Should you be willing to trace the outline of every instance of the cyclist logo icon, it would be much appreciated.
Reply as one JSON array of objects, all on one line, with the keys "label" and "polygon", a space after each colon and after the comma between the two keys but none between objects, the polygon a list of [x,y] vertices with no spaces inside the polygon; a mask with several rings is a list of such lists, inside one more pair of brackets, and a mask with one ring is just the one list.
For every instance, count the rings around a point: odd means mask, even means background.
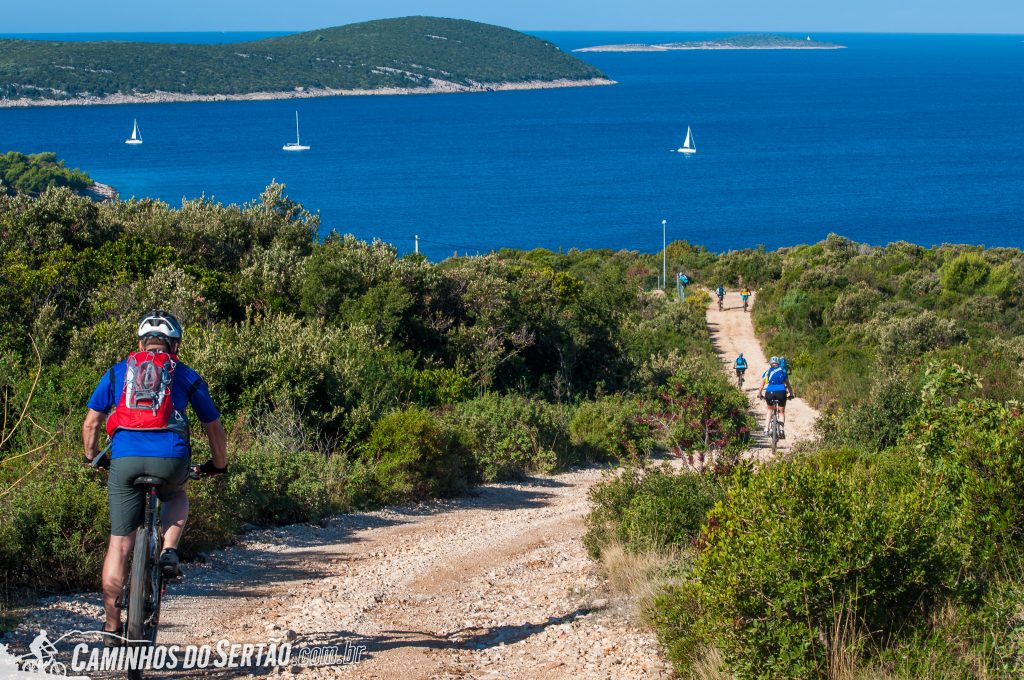
[{"label": "cyclist logo icon", "polygon": [[[38,634],[29,645],[29,654],[18,656],[11,654],[6,645],[0,643],[0,680],[11,680],[49,678],[57,677],[68,678],[67,667],[56,658],[58,652],[54,641],[50,640],[45,630],[40,630]],[[61,641],[66,635],[56,641]]]}]

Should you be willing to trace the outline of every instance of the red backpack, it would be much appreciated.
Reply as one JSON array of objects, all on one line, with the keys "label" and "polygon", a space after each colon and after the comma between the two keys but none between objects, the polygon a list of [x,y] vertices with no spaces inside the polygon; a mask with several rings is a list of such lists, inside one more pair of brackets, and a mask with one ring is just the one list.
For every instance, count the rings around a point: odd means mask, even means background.
[{"label": "red backpack", "polygon": [[[171,394],[174,371],[178,361],[175,355],[160,351],[140,351],[131,353],[127,360],[123,391],[116,407],[106,421],[106,433],[111,436],[119,429],[149,431],[174,430],[181,416],[175,412]],[[114,374],[111,369],[111,381]]]}]

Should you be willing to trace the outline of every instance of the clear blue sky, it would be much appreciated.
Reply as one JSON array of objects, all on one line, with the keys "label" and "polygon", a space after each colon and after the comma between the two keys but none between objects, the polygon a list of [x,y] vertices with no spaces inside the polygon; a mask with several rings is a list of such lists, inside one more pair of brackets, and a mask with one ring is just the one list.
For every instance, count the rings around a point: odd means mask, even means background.
[{"label": "clear blue sky", "polygon": [[472,19],[527,30],[582,30],[771,31],[1024,33],[1024,0],[561,0],[342,0],[173,0],[166,2],[114,0],[4,0],[0,32],[189,31],[251,30],[276,31],[306,30],[377,18],[421,14]]}]

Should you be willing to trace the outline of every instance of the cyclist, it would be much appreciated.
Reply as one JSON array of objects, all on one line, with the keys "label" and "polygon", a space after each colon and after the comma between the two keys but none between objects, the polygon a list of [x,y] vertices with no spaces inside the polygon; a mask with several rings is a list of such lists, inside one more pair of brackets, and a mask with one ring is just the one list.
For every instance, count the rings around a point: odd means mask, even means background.
[{"label": "cyclist", "polygon": [[747,362],[742,353],[739,353],[737,358],[735,359],[734,366],[738,382],[742,383],[743,378],[748,366]]},{"label": "cyclist", "polygon": [[157,476],[167,481],[157,491],[163,505],[164,549],[158,560],[165,576],[174,577],[180,575],[177,548],[187,519],[189,504],[184,488],[189,476],[191,451],[186,410],[190,403],[209,441],[213,459],[196,468],[202,474],[219,474],[227,471],[226,435],[206,383],[196,372],[179,361],[177,353],[182,337],[182,327],[174,316],[162,310],[153,310],[143,315],[137,327],[138,350],[104,374],[90,398],[82,432],[86,459],[91,462],[98,454],[99,433],[104,424],[112,439],[109,461],[108,498],[111,523],[111,534],[103,568],[103,592],[106,621],[104,632],[121,634],[121,611],[117,604],[124,583],[127,558],[133,548],[136,528],[141,524],[144,510],[143,488],[134,486],[134,480],[141,476]]},{"label": "cyclist", "polygon": [[723,308],[724,297],[726,293],[725,288],[721,285],[719,285],[715,292],[717,296],[719,309],[722,310]]},{"label": "cyclist", "polygon": [[[787,398],[796,398],[789,381],[788,374],[780,365],[779,357],[773,356],[770,360],[770,366],[764,375],[758,397],[765,399],[769,412],[778,411],[779,431],[779,438],[784,439],[785,406]],[[767,427],[765,434],[769,434]]]},{"label": "cyclist", "polygon": [[741,301],[742,299],[744,311],[747,311],[748,303],[751,293],[747,286],[743,286],[740,291]]}]

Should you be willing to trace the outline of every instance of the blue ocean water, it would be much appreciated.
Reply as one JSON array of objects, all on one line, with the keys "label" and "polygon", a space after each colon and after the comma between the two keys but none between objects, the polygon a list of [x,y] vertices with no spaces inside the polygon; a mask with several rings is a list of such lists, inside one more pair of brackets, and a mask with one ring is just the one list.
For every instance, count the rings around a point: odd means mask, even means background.
[{"label": "blue ocean water", "polygon": [[[836,51],[694,51],[663,53],[588,53],[579,55],[620,83],[611,87],[458,95],[329,98],[288,101],[0,109],[0,150],[52,151],[128,196],[152,196],[174,203],[204,194],[226,202],[250,201],[272,179],[288,184],[288,194],[322,216],[323,228],[385,239],[408,251],[415,233],[431,258],[503,247],[602,247],[657,251],[661,245],[661,219],[668,220],[668,239],[687,239],[718,251],[763,244],[770,248],[820,240],[831,231],[874,244],[903,239],[923,244],[955,242],[1024,246],[1024,44],[1020,36],[908,35],[813,35],[849,46]],[[573,33],[538,33],[565,49],[614,42],[660,42],[704,37],[694,33]],[[154,39],[202,42],[249,40],[267,34],[178,34]],[[279,148],[294,137],[294,110],[299,109],[307,153],[289,154]],[[693,158],[668,152],[681,144],[687,124],[693,128],[699,152]],[[136,148],[122,144],[137,117],[146,143]]]}]

